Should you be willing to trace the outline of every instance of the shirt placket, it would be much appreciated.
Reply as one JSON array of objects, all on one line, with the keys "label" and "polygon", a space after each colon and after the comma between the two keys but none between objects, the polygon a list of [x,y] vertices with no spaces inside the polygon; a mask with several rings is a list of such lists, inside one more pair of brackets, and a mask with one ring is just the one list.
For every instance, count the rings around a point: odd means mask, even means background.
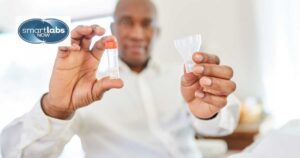
[{"label": "shirt placket", "polygon": [[171,157],[173,157],[174,158],[179,156],[179,154],[175,147],[176,145],[170,135],[160,127],[159,119],[157,115],[157,110],[156,110],[152,94],[151,95],[151,90],[144,77],[146,77],[141,75],[138,78],[138,83],[141,94],[142,102],[145,109],[148,121],[149,127],[154,136],[160,140],[165,147],[169,152]]}]

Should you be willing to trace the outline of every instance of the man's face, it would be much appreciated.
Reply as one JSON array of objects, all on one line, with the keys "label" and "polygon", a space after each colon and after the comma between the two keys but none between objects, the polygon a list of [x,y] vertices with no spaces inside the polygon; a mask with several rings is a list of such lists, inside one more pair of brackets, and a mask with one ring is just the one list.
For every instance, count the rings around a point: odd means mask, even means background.
[{"label": "man's face", "polygon": [[117,37],[119,46],[119,50],[121,59],[129,65],[135,67],[142,66],[146,64],[150,56],[151,47],[155,34],[157,34],[156,17],[156,12],[154,7],[149,1],[145,0],[123,0],[117,7],[115,13],[115,21],[112,25],[113,34]]}]

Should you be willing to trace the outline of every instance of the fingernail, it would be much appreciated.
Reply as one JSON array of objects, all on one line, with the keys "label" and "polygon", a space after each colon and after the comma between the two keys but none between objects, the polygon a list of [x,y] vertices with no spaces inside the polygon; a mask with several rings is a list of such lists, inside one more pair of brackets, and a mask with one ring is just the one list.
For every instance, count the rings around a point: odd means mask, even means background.
[{"label": "fingernail", "polygon": [[199,98],[203,98],[205,94],[203,92],[197,91],[196,90],[195,96]]},{"label": "fingernail", "polygon": [[203,56],[199,54],[198,55],[197,53],[196,58],[198,61],[202,61],[203,60]]},{"label": "fingernail", "polygon": [[211,86],[212,82],[212,80],[211,79],[207,77],[202,77],[204,78],[200,79],[200,83],[207,86]]},{"label": "fingernail", "polygon": [[195,66],[194,68],[194,72],[198,74],[202,74],[204,70],[204,67],[202,66]]}]

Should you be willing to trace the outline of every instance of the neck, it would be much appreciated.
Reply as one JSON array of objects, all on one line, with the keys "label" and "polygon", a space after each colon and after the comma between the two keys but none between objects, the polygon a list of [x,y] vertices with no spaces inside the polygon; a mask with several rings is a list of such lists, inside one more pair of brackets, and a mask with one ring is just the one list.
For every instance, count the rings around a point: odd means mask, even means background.
[{"label": "neck", "polygon": [[123,60],[123,62],[127,63],[126,64],[131,70],[132,71],[138,74],[140,73],[147,67],[149,60],[148,60],[143,64],[139,65],[135,65],[128,63],[127,62]]},{"label": "neck", "polygon": [[141,66],[135,67],[131,67],[129,66],[130,69],[134,72],[138,73],[138,74],[142,72],[142,71],[146,68]]}]

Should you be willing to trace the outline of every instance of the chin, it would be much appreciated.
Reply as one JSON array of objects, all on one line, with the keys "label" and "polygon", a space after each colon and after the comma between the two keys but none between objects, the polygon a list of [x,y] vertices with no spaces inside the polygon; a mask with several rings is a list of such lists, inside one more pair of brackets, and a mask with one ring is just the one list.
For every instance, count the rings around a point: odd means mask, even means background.
[{"label": "chin", "polygon": [[141,59],[132,59],[134,60],[130,60],[130,65],[135,66],[140,66],[146,64],[147,60]]},{"label": "chin", "polygon": [[146,64],[148,60],[148,59],[144,57],[140,58],[142,57],[135,58],[137,57],[133,57],[129,58],[123,59],[124,62],[130,66],[141,66]]}]

